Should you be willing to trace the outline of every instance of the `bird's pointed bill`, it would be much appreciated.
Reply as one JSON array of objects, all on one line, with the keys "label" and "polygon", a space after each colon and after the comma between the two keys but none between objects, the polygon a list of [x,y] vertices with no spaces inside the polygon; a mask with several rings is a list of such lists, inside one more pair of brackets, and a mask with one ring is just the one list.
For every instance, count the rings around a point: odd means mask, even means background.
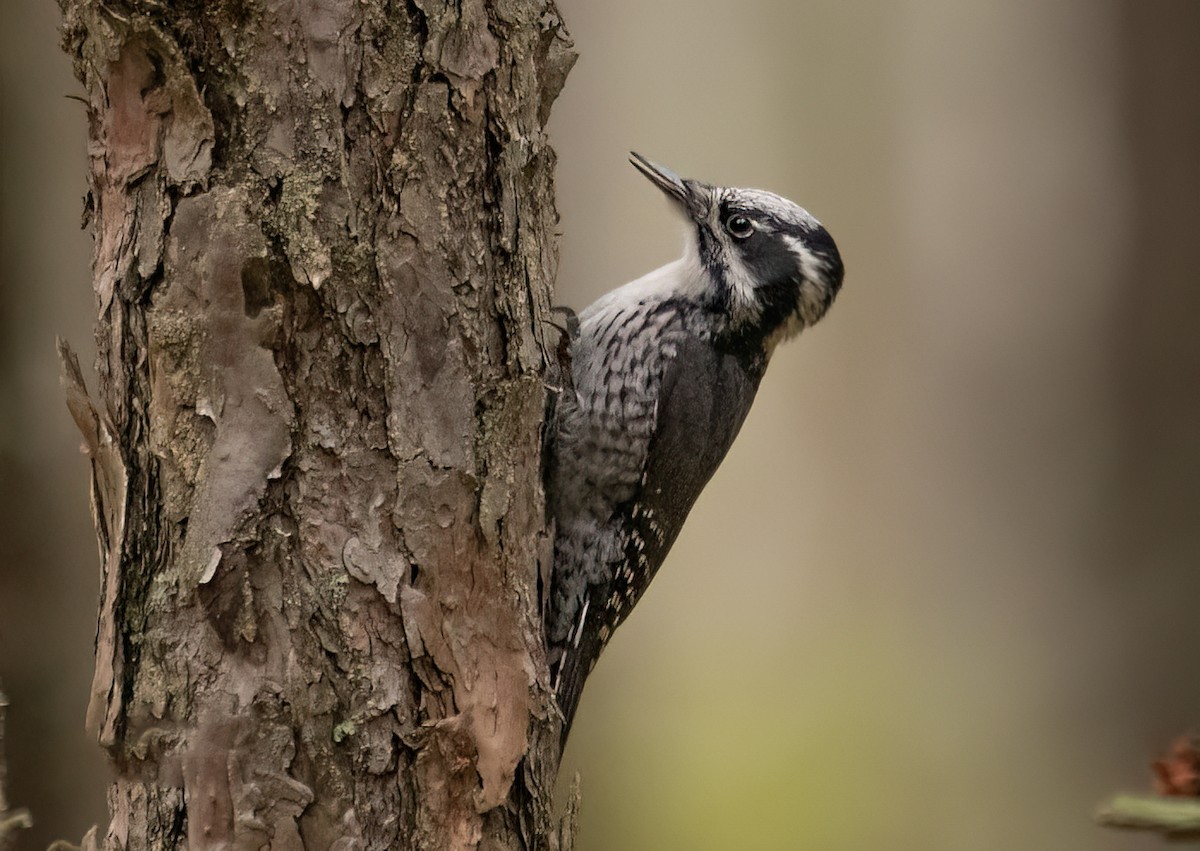
[{"label": "bird's pointed bill", "polygon": [[668,195],[686,206],[690,198],[690,194],[682,179],[675,172],[668,168],[652,161],[635,152],[631,152],[630,163],[652,182]]}]

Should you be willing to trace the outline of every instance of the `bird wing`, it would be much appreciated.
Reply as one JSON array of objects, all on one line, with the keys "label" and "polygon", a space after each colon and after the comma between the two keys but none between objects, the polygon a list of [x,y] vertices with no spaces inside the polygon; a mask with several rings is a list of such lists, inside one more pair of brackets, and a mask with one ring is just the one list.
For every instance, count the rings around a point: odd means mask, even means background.
[{"label": "bird wing", "polygon": [[665,365],[653,433],[648,448],[641,487],[630,505],[623,507],[622,516],[630,541],[647,573],[637,577],[626,607],[631,607],[649,584],[677,536],[697,498],[720,465],[747,416],[762,376],[762,365],[721,350],[691,335],[680,341],[678,354]]}]

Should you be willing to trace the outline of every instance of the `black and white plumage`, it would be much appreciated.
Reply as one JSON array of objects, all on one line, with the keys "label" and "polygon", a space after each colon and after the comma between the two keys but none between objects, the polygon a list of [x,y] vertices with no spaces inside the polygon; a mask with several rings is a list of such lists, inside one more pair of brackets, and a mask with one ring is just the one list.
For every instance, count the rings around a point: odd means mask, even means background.
[{"label": "black and white plumage", "polygon": [[817,220],[791,201],[762,190],[717,187],[687,179],[634,154],[631,162],[684,210],[690,237],[684,257],[603,296],[579,315],[579,327],[570,347],[571,373],[552,414],[548,441],[547,504],[556,525],[553,572],[546,616],[546,632],[552,677],[568,731],[585,680],[609,637],[639,600],[670,549],[697,497],[724,457],[744,421],[775,346],[821,319],[841,287],[844,268],[833,240]]}]

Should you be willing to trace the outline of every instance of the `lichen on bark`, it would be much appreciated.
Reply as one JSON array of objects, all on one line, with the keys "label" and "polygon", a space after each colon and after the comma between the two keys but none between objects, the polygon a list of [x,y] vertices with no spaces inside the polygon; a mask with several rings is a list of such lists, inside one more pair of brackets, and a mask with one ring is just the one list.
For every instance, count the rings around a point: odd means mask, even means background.
[{"label": "lichen on bark", "polygon": [[539,612],[539,559],[546,555],[539,458],[545,363],[556,348],[547,322],[554,269],[553,157],[543,127],[575,55],[551,0],[417,0],[398,4],[232,0],[193,2],[62,0],[64,38],[89,102],[89,210],[96,239],[93,280],[98,312],[98,389],[91,395],[67,352],[68,398],[89,452],[103,579],[89,726],[112,755],[111,824],[98,844],[119,849],[209,845],[335,848],[518,848],[555,846],[549,797],[557,762],[557,721],[546,676]]}]

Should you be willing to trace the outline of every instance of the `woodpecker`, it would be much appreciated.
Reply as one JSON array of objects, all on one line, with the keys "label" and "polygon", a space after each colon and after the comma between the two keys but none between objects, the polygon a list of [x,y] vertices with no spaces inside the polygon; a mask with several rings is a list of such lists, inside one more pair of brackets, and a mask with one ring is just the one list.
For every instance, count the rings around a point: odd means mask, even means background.
[{"label": "woodpecker", "polygon": [[547,508],[555,524],[554,556],[545,624],[552,681],[564,719],[564,743],[585,681],[606,643],[644,593],[670,549],[696,499],[721,462],[744,421],[775,347],[823,318],[842,285],[843,264],[833,239],[819,222],[795,203],[764,190],[720,187],[681,177],[633,152],[630,162],[676,204],[686,218],[688,239],[683,257],[603,296],[581,313],[569,347],[570,368],[548,422],[546,477]]}]

